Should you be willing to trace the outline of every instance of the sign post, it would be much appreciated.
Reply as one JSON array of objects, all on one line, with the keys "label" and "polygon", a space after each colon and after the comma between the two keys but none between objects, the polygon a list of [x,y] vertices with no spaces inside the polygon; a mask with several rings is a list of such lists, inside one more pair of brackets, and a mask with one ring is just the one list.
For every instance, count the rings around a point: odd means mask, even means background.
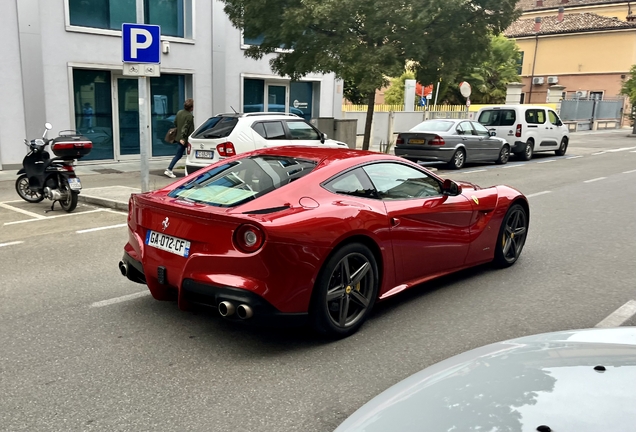
[{"label": "sign post", "polygon": [[149,162],[151,150],[150,109],[150,101],[147,77],[152,76],[156,77],[160,76],[160,58],[161,54],[160,27],[156,25],[134,24],[123,23],[122,28],[122,50],[123,72],[125,76],[138,76],[138,91],[140,143],[140,158],[141,188],[142,192],[150,191],[149,182]]}]

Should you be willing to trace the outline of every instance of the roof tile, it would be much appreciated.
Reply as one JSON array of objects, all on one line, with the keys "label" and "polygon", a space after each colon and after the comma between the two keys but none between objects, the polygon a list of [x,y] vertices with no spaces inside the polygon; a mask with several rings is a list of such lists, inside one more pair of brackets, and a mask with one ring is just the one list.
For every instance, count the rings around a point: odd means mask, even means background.
[{"label": "roof tile", "polygon": [[[539,35],[574,33],[598,30],[627,29],[636,29],[636,22],[628,22],[613,18],[606,17],[591,13],[581,13],[579,14],[567,14],[563,16],[563,21],[559,22],[557,16],[548,16],[542,18],[541,29]],[[534,19],[519,19],[504,31],[504,35],[511,38],[536,35]]]}]

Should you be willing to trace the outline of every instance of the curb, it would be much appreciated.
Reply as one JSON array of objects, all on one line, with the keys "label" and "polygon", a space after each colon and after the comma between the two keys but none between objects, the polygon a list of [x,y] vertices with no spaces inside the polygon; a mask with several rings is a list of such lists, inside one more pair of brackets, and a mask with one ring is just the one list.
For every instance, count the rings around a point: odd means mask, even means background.
[{"label": "curb", "polygon": [[85,203],[97,205],[103,207],[124,211],[128,211],[128,203],[102,198],[79,194],[78,196],[78,200]]}]

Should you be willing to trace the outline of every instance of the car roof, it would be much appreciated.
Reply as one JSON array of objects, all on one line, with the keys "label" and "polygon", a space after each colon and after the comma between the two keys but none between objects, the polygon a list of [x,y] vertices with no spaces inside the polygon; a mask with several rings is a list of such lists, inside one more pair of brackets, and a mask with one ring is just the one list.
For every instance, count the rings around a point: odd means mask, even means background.
[{"label": "car roof", "polygon": [[531,105],[519,104],[515,105],[511,104],[510,105],[506,105],[490,106],[481,108],[480,111],[492,110],[511,109],[552,109],[551,107],[547,106]]},{"label": "car roof", "polygon": [[232,117],[237,118],[260,117],[266,117],[276,119],[287,119],[291,118],[296,119],[302,119],[302,117],[292,113],[287,113],[265,112],[250,112],[248,113],[221,113],[214,116],[215,117]]}]

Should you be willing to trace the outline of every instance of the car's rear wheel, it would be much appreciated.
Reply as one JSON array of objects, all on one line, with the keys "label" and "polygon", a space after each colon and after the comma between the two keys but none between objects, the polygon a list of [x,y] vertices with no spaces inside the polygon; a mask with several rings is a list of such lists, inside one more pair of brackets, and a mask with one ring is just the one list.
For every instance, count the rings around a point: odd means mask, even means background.
[{"label": "car's rear wheel", "polygon": [[510,207],[504,218],[499,231],[495,253],[494,263],[499,267],[508,267],[514,264],[518,260],[526,241],[529,224],[528,213],[522,205],[516,204]]},{"label": "car's rear wheel", "polygon": [[310,311],[311,326],[319,333],[331,337],[339,338],[346,337],[357,331],[369,315],[377,297],[379,281],[377,264],[373,254],[367,247],[359,243],[351,243],[341,248],[329,258],[322,268],[314,288]]},{"label": "car's rear wheel", "polygon": [[460,169],[464,166],[466,158],[466,154],[465,150],[461,149],[456,150],[456,151],[451,160],[449,163],[450,168],[455,169]]},{"label": "car's rear wheel", "polygon": [[532,159],[533,153],[534,141],[530,138],[527,142],[526,146],[523,153],[520,154],[522,160],[528,161]]},{"label": "car's rear wheel", "polygon": [[568,142],[567,138],[563,138],[560,145],[559,149],[555,151],[556,156],[564,156],[566,153],[568,145]]},{"label": "car's rear wheel", "polygon": [[505,164],[509,161],[510,155],[510,149],[508,145],[504,145],[501,150],[500,150],[498,159],[496,160],[496,164]]}]

